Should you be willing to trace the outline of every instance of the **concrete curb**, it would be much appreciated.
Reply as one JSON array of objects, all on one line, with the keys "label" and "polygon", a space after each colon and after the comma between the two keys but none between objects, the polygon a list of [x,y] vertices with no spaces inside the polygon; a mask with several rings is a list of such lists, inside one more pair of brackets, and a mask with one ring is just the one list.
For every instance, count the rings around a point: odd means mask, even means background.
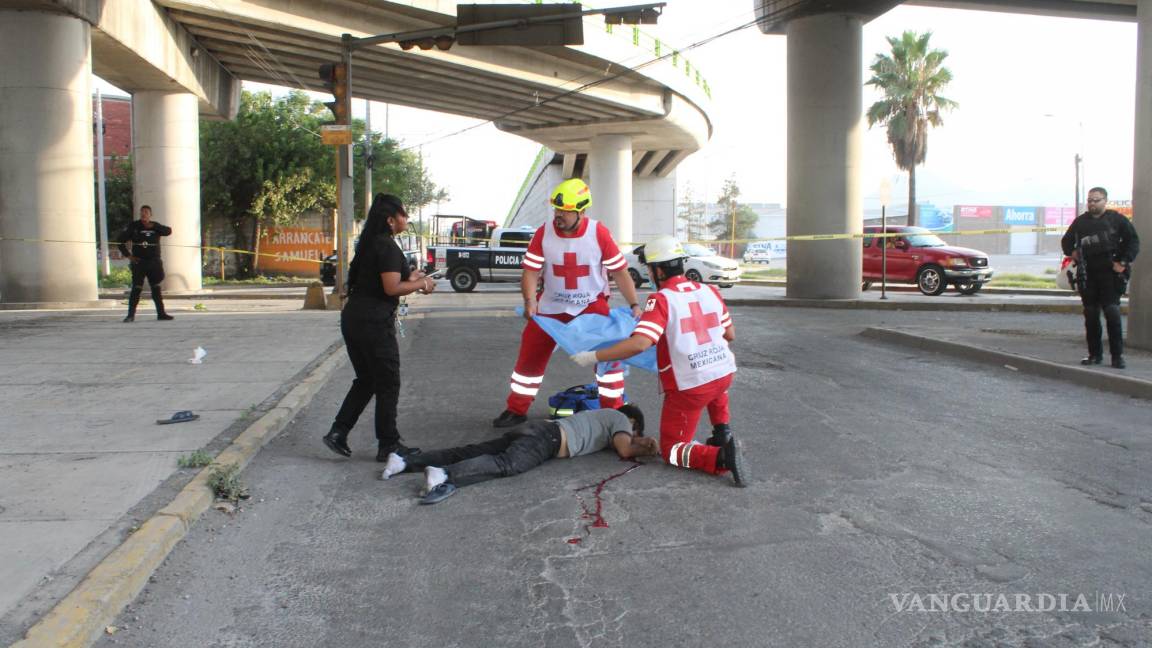
[{"label": "concrete curb", "polygon": [[[199,516],[214,503],[214,495],[207,485],[212,466],[201,471],[168,505],[158,511],[87,574],[83,581],[27,631],[24,638],[11,648],[85,648],[95,642],[121,611],[136,598],[151,576],[188,532]],[[285,395],[276,406],[245,429],[214,459],[214,465],[235,464],[242,471],[264,445],[277,436],[300,411],[307,406],[343,359],[342,346],[336,346],[320,364]]]},{"label": "concrete curb", "polygon": [[1152,382],[1136,378],[1079,367],[1060,364],[1044,360],[944,340],[940,340],[891,329],[870,327],[861,332],[864,337],[924,350],[937,352],[953,356],[999,366],[1009,366],[1013,369],[1047,378],[1074,383],[1078,385],[1121,394],[1137,398],[1152,400]]},{"label": "concrete curb", "polygon": [[[749,299],[733,298],[725,300],[728,306],[764,306],[783,307],[870,310],[901,311],[952,311],[1069,313],[1078,314],[1082,312],[1082,306],[1078,303],[1057,304],[1017,303],[998,302],[994,303],[940,301],[933,298],[929,301],[883,301],[861,300],[814,300],[783,298],[777,299]],[[1122,307],[1122,311],[1126,312],[1126,307]]]}]

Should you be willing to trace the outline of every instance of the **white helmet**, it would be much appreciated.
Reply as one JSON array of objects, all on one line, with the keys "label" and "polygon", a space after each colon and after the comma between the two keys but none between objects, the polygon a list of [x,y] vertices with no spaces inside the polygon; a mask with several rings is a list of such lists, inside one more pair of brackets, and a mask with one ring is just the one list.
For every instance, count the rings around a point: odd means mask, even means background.
[{"label": "white helmet", "polygon": [[644,247],[645,264],[657,264],[669,261],[685,258],[689,256],[684,250],[681,244],[675,237],[668,235],[662,235],[647,243]]}]

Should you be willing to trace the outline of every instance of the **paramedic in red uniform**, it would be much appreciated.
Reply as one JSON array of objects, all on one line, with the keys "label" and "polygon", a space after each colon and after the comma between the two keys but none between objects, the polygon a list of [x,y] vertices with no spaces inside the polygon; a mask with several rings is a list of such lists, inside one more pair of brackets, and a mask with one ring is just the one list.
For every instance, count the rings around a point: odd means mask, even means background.
[{"label": "paramedic in red uniform", "polygon": [[[610,276],[638,318],[641,314],[634,284],[627,270],[627,262],[606,226],[584,215],[591,202],[591,194],[587,185],[578,177],[561,182],[552,193],[553,221],[537,229],[524,256],[521,289],[524,301],[524,316],[527,322],[522,334],[519,354],[512,374],[506,408],[492,423],[497,428],[511,427],[522,423],[541,385],[546,368],[555,346],[555,341],[531,319],[538,315],[568,322],[582,314],[609,314]],[[624,379],[622,370],[617,366],[596,375],[601,408],[617,408],[623,404]],[[542,291],[537,291],[542,278]]]},{"label": "paramedic in red uniform", "polygon": [[[735,337],[734,327],[725,304],[716,288],[691,281],[684,276],[683,261],[687,256],[679,242],[671,236],[661,236],[646,244],[641,259],[659,290],[648,298],[644,314],[629,338],[599,351],[586,351],[570,357],[581,366],[631,357],[657,344],[657,361],[664,398],[660,423],[660,444],[662,457],[671,465],[699,470],[712,474],[731,472],[737,486],[746,486],[749,475],[742,456],[742,449],[729,428],[728,392],[736,366],[729,344]],[[706,445],[694,441],[697,423],[706,407],[714,431]]]}]

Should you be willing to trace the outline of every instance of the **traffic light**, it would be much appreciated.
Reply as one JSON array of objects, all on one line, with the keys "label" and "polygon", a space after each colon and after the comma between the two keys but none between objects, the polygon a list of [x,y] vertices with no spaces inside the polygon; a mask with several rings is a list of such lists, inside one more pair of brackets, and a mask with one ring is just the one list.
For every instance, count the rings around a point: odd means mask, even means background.
[{"label": "traffic light", "polygon": [[327,63],[319,66],[319,75],[326,89],[333,94],[333,101],[324,103],[332,112],[334,116],[334,123],[338,125],[350,125],[350,101],[347,68],[343,63]]},{"label": "traffic light", "polygon": [[434,47],[443,51],[449,50],[456,40],[454,36],[446,34],[430,37],[426,37],[408,40],[404,40],[398,41],[401,48],[406,51],[417,47],[422,50],[429,50]]},{"label": "traffic light", "polygon": [[658,19],[661,14],[662,2],[659,6],[653,6],[634,8],[629,10],[619,11],[605,10],[604,15],[605,23],[610,25],[627,24],[631,25],[642,24],[657,24]]}]

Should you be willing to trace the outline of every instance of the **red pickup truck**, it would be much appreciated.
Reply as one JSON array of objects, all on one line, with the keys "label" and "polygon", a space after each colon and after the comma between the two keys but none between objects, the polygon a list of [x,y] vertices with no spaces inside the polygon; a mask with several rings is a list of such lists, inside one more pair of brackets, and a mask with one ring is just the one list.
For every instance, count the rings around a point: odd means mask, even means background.
[{"label": "red pickup truck", "polygon": [[979,291],[993,277],[994,271],[990,268],[988,255],[978,250],[949,245],[929,230],[921,227],[888,226],[885,231],[896,236],[883,237],[869,236],[882,232],[879,226],[864,227],[863,250],[863,289],[867,290],[872,284],[881,281],[883,248],[887,245],[887,281],[895,283],[914,283],[924,295],[935,296],[942,294],[949,285],[954,285],[961,294],[970,295]]}]

